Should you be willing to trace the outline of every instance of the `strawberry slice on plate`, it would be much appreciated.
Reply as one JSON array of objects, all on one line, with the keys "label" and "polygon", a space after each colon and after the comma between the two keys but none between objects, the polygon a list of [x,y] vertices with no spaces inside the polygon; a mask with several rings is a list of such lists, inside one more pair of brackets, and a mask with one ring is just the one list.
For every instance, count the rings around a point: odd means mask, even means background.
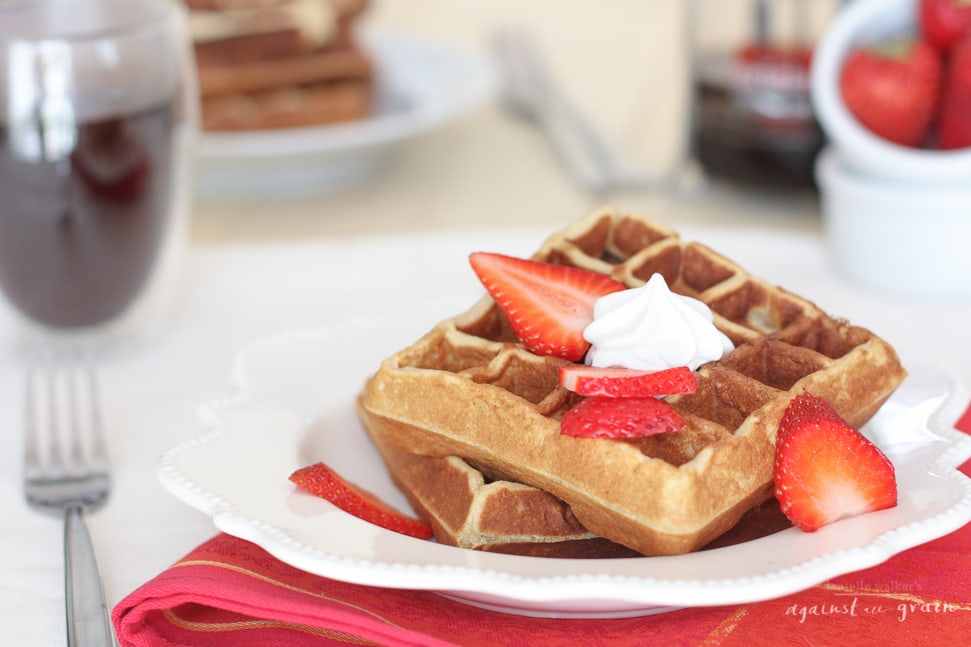
[{"label": "strawberry slice on plate", "polygon": [[897,489],[894,467],[882,451],[862,434],[847,423],[822,399],[804,392],[794,398],[782,417],[778,431],[775,461],[775,494],[783,512],[793,524],[805,531],[812,532],[830,523],[864,513],[894,507],[897,503]]},{"label": "strawberry slice on plate", "polygon": [[564,413],[561,423],[561,434],[578,438],[627,439],[679,431],[684,425],[684,421],[667,403],[654,397],[642,398],[621,398],[593,396],[585,398]]},{"label": "strawberry slice on plate", "polygon": [[580,395],[625,398],[631,397],[640,398],[693,393],[697,388],[697,383],[694,373],[686,366],[654,371],[622,368],[600,368],[582,365],[568,365],[559,368],[559,382],[561,386]]},{"label": "strawberry slice on plate", "polygon": [[625,285],[605,275],[579,268],[544,263],[492,253],[477,252],[470,255],[470,263],[477,276],[509,321],[513,331],[526,349],[538,355],[550,355],[580,362],[590,345],[583,337],[583,331],[593,319],[593,307],[596,300],[604,295],[626,289]]},{"label": "strawberry slice on plate", "polygon": [[373,494],[347,481],[324,463],[319,462],[301,468],[293,472],[289,478],[294,484],[310,493],[325,499],[344,511],[359,518],[389,530],[422,539],[429,539],[433,536],[431,527],[423,521],[405,515],[384,502]]}]

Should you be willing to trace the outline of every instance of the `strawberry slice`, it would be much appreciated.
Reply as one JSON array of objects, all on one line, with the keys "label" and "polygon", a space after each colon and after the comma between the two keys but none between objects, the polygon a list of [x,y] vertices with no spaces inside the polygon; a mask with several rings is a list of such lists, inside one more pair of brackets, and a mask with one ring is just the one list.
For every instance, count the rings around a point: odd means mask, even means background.
[{"label": "strawberry slice", "polygon": [[785,515],[798,527],[810,533],[827,524],[867,512],[894,507],[897,502],[897,489],[893,464],[881,451],[863,435],[847,423],[822,399],[804,392],[793,399],[783,416],[779,426],[775,460],[775,494]]},{"label": "strawberry slice", "polygon": [[552,355],[579,362],[584,356],[590,345],[583,337],[583,330],[593,321],[593,305],[598,298],[606,294],[626,289],[625,285],[602,274],[579,268],[544,263],[485,252],[475,252],[470,257],[470,263],[477,276],[509,321],[513,331],[526,349],[538,355]]},{"label": "strawberry slice", "polygon": [[359,518],[392,531],[422,539],[432,538],[432,529],[426,522],[404,515],[390,506],[371,493],[347,481],[324,463],[320,462],[295,470],[289,478],[293,483],[310,493],[325,499],[344,511]]},{"label": "strawberry slice", "polygon": [[697,389],[697,383],[694,373],[686,366],[654,371],[619,368],[600,368],[581,365],[568,365],[559,368],[559,382],[561,386],[580,395],[622,398],[637,397],[642,398],[678,394],[691,394]]},{"label": "strawberry slice", "polygon": [[667,403],[654,397],[642,398],[621,398],[595,396],[585,398],[573,407],[565,412],[561,422],[561,433],[572,437],[617,439],[622,438],[635,438],[678,431],[685,425],[684,421]]}]

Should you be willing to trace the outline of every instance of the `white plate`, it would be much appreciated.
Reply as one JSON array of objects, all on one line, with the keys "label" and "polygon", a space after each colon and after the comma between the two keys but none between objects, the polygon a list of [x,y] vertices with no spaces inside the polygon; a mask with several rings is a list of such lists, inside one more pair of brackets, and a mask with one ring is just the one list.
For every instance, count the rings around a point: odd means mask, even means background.
[{"label": "white plate", "polygon": [[490,61],[474,54],[431,42],[386,37],[372,39],[366,47],[374,58],[377,72],[377,98],[375,115],[360,121],[310,127],[243,132],[201,133],[196,152],[196,189],[206,195],[272,197],[324,191],[349,185],[369,177],[387,163],[403,143],[461,118],[492,97],[496,86],[496,74]]},{"label": "white plate", "polygon": [[681,556],[608,560],[568,560],[491,554],[445,546],[392,533],[345,514],[322,499],[297,491],[286,478],[297,467],[321,460],[405,510],[405,500],[395,489],[354,413],[354,398],[366,377],[385,356],[414,340],[436,321],[429,312],[416,311],[391,319],[353,319],[330,329],[291,332],[254,344],[242,351],[233,370],[237,389],[233,396],[203,407],[207,434],[167,451],[159,465],[159,478],[174,495],[212,516],[218,529],[256,543],[286,563],[315,574],[366,585],[436,591],[468,603],[513,613],[570,617],[602,617],[655,613],[679,607],[736,604],[772,598],[805,589],[835,576],[872,566],[899,552],[955,530],[971,520],[971,481],[954,469],[971,455],[971,438],[951,429],[961,403],[950,380],[932,369],[917,369],[864,430],[895,462],[899,488],[898,507],[842,521],[810,534],[794,528],[744,544]]}]

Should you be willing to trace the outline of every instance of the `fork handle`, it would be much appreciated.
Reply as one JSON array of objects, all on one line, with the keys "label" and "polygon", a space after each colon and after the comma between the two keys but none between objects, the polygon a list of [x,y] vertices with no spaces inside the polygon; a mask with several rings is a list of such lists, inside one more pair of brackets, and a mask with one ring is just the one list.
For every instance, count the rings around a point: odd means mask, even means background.
[{"label": "fork handle", "polygon": [[65,588],[67,643],[69,647],[101,647],[115,644],[101,580],[93,547],[85,522],[82,506],[70,506],[65,513],[64,555],[65,559]]}]

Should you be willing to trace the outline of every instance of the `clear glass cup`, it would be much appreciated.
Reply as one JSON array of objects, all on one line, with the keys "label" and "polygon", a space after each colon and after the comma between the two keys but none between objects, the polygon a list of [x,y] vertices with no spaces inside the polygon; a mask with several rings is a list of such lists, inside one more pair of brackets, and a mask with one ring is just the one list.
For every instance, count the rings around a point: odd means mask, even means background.
[{"label": "clear glass cup", "polygon": [[186,239],[189,202],[190,145],[197,126],[197,92],[184,12],[177,3],[159,0],[31,0],[0,5],[0,288],[15,311],[32,327],[46,332],[103,334],[143,327],[159,315],[174,283]]}]

